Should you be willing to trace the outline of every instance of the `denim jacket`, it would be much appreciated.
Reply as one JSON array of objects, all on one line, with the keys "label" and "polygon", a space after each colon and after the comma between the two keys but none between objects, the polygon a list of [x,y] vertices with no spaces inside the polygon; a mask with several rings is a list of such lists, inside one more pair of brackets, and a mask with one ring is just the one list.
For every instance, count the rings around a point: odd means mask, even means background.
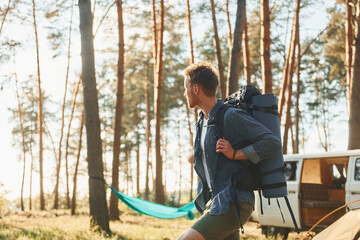
[{"label": "denim jacket", "polygon": [[[204,144],[206,161],[210,177],[211,193],[206,183],[204,167],[202,161],[202,149],[200,145],[200,139],[204,114],[200,113],[199,121],[196,124],[196,135],[194,149],[194,168],[200,180],[198,184],[197,193],[195,200],[195,205],[199,212],[203,212],[206,208],[207,203],[212,197],[212,202],[210,208],[210,214],[215,215],[224,214],[235,201],[242,202],[248,202],[254,206],[254,193],[251,191],[246,191],[234,188],[231,179],[234,174],[239,174],[244,166],[239,162],[245,160],[232,160],[228,159],[221,153],[216,153],[216,144],[220,136],[219,130],[216,128],[214,119],[220,106],[225,103],[221,98],[212,109],[209,114],[209,116]],[[251,161],[255,163],[268,158],[281,148],[281,143],[279,138],[273,134],[270,130],[250,116],[247,112],[236,108],[229,108],[224,115],[224,135],[226,140],[228,140],[234,149],[241,149],[246,157]]]}]

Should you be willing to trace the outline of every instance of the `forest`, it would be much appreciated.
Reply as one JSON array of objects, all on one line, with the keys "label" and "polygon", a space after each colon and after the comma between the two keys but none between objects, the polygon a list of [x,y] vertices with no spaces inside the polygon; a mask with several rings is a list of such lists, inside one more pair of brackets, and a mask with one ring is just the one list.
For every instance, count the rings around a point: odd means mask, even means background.
[{"label": "forest", "polygon": [[[127,211],[103,182],[126,194],[159,203],[177,207],[192,201],[196,194],[197,176],[187,159],[194,147],[195,124],[199,117],[199,109],[189,109],[184,94],[184,71],[188,65],[201,61],[208,61],[216,68],[220,83],[216,97],[224,99],[248,83],[255,86],[263,93],[272,93],[277,96],[284,155],[308,152],[310,137],[314,137],[319,152],[332,152],[338,142],[345,143],[343,150],[360,149],[360,65],[360,0],[335,0],[331,1],[299,0],[270,1],[266,0],[203,0],[199,1],[159,0],[78,0],[1,0],[0,5],[0,76],[1,116],[9,116],[5,121],[10,132],[11,151],[15,157],[1,160],[4,173],[14,175],[19,182],[19,189],[12,189],[18,194],[15,200],[9,200],[6,176],[0,179],[0,218],[12,212],[28,213],[32,211],[64,213],[74,217],[85,212],[90,215],[90,226],[98,227],[110,235],[110,221],[121,226],[122,214]],[[17,162],[17,173],[5,172],[9,161]],[[333,134],[340,125],[342,137],[334,139]]]}]

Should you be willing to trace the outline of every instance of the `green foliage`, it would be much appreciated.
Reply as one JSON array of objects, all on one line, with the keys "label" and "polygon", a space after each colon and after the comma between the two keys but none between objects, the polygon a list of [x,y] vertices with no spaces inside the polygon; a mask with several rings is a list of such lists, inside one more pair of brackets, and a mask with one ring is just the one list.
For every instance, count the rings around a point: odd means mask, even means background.
[{"label": "green foliage", "polygon": [[324,56],[326,59],[326,61],[331,67],[329,74],[329,80],[335,80],[340,81],[341,85],[346,85],[346,68],[345,63],[346,59],[345,50],[345,4],[340,4],[342,5],[337,5],[332,8],[327,10],[330,15],[329,27],[321,39],[327,44],[324,44]]},{"label": "green foliage", "polygon": [[306,98],[305,102],[307,106],[307,111],[311,113],[311,117],[308,121],[313,122],[315,121],[319,136],[320,142],[327,152],[332,145],[327,143],[330,137],[331,130],[330,125],[330,121],[334,121],[342,112],[333,108],[344,95],[344,86],[341,85],[341,79],[333,77],[333,66],[331,61],[334,58],[326,57],[327,52],[325,46],[326,42],[319,40],[314,42],[314,43],[309,50],[308,55],[303,58],[302,65],[304,69],[302,74],[307,76],[305,83],[306,94]]},{"label": "green foliage", "polygon": [[[44,2],[46,11],[44,15],[45,15],[46,23],[48,24],[47,29],[47,36],[48,42],[50,46],[53,51],[53,58],[58,57],[67,54],[68,43],[71,14],[71,10],[76,11],[75,7],[71,3],[75,1],[70,1],[60,0],[62,1],[51,2],[53,1]],[[75,27],[73,22],[71,27],[72,33],[77,30],[76,25]],[[74,19],[71,20],[74,22]]]},{"label": "green foliage", "polygon": [[[36,82],[32,75],[28,77],[27,81],[21,81],[19,88],[19,94],[21,97],[20,102],[21,100],[21,108],[22,112],[25,141],[26,151],[29,151],[31,144],[35,144],[35,140],[34,138],[37,133],[37,108],[38,94],[34,91],[36,88]],[[12,112],[12,117],[8,120],[14,122],[14,126],[12,131],[13,141],[13,145],[17,145],[18,149],[22,149],[22,138],[20,130],[20,126],[19,111],[17,105],[16,107],[8,109]]]},{"label": "green foliage", "polygon": [[[26,153],[30,153],[30,149],[35,147],[38,144],[36,136],[38,133],[38,127],[37,123],[38,119],[38,103],[37,84],[34,76],[30,75],[27,79],[19,82],[19,92],[21,107],[23,122],[23,126],[25,142],[25,149]],[[53,141],[51,134],[54,132],[50,132],[49,127],[53,126],[49,124],[55,121],[55,117],[56,109],[56,105],[48,95],[43,91],[43,120],[45,124],[43,129],[44,133],[48,136],[50,141],[44,141],[43,145],[44,149],[52,151],[54,147],[51,142]],[[13,114],[9,119],[9,122],[13,124],[12,135],[13,139],[12,144],[18,148],[22,150],[22,139],[20,127],[20,122],[18,106],[16,105],[7,109]],[[11,82],[14,82],[14,79],[11,79]]]}]

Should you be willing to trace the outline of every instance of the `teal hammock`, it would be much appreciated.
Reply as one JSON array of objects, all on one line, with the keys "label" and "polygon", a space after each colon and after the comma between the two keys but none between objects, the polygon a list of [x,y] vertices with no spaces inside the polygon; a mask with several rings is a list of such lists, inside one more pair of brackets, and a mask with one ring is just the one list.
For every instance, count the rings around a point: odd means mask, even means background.
[{"label": "teal hammock", "polygon": [[117,197],[119,199],[124,203],[130,208],[139,213],[144,214],[158,218],[164,219],[168,219],[177,218],[185,216],[190,220],[194,219],[193,211],[196,209],[193,201],[179,208],[167,206],[156,203],[141,199],[129,196],[123,193],[118,191],[112,187],[108,186]]}]

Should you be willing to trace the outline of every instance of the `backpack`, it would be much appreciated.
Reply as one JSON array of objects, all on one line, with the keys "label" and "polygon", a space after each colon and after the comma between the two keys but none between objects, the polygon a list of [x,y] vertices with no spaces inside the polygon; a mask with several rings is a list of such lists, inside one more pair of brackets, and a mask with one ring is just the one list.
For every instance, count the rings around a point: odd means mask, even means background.
[{"label": "backpack", "polygon": [[[243,190],[254,191],[258,191],[260,199],[261,214],[263,214],[262,201],[261,194],[270,201],[271,198],[276,198],[280,209],[280,205],[277,198],[284,197],[296,230],[299,233],[298,227],[287,196],[287,189],[285,173],[286,168],[283,157],[282,149],[281,149],[268,159],[261,161],[257,164],[253,163],[250,161],[239,161],[246,169],[240,173],[235,175],[232,180],[234,187]],[[218,129],[222,138],[224,135],[224,116],[227,110],[233,107],[242,109],[259,122],[261,123],[281,139],[279,116],[277,106],[277,98],[272,94],[262,94],[255,86],[247,85],[231,95],[225,100],[225,104],[220,107],[215,117],[215,125]],[[282,218],[284,222],[284,218],[281,211]]]}]

